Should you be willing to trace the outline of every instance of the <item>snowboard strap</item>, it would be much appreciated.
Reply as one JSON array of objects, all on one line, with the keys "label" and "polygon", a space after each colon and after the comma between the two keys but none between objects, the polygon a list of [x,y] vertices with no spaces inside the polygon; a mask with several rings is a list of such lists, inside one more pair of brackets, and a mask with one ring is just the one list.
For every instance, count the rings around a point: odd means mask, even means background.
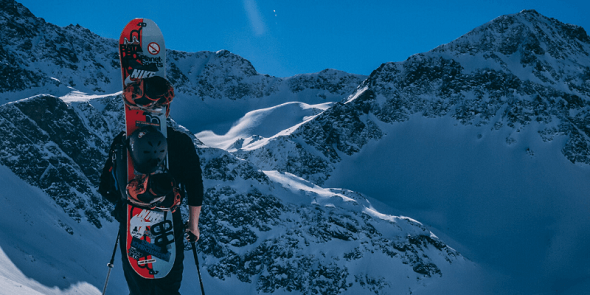
[{"label": "snowboard strap", "polygon": [[169,106],[175,95],[173,86],[170,82],[163,78],[158,76],[142,79],[137,79],[124,87],[123,96],[125,104],[131,107],[138,108],[142,110],[146,110],[151,112],[155,109],[166,107],[166,118],[169,114]]},{"label": "snowboard strap", "polygon": [[158,211],[168,211],[175,212],[181,201],[181,196],[180,191],[173,177],[168,173],[159,173],[155,174],[146,174],[138,175],[128,183],[126,188],[127,198],[127,202],[132,205],[143,209],[148,209]]}]

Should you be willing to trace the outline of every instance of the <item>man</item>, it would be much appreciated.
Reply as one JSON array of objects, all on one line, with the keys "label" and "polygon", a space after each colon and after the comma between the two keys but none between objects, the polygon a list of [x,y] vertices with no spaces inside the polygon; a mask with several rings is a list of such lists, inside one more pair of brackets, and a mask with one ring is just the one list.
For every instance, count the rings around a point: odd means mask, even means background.
[{"label": "man", "polygon": [[[126,180],[126,175],[122,176],[116,174],[125,174],[126,168],[118,170],[116,162],[112,160],[117,153],[126,156],[129,149],[133,161],[143,161],[142,169],[147,169],[146,174],[153,179],[165,174],[151,174],[154,167],[161,165],[161,161],[148,158],[134,159],[134,149],[141,147],[142,141],[130,145],[129,141],[133,139],[134,133],[128,139],[122,131],[112,142],[109,155],[102,172],[99,191],[103,197],[115,204],[114,216],[120,223],[120,241],[124,273],[131,295],[170,295],[179,294],[183,270],[184,248],[183,241],[184,230],[180,210],[175,210],[172,217],[174,226],[176,251],[176,258],[171,271],[164,278],[156,279],[146,279],[137,274],[130,264],[126,252],[127,213],[126,206],[128,202],[137,200],[127,199],[133,195],[128,193],[129,186],[119,184]],[[147,188],[148,192],[167,191],[163,195],[164,200],[160,204],[172,204],[173,200],[179,194],[181,198],[186,197],[189,208],[189,220],[186,227],[187,239],[192,242],[197,241],[200,235],[198,227],[198,223],[203,199],[203,185],[199,158],[197,154],[192,141],[188,135],[167,127],[167,139],[162,140],[167,147],[168,167],[165,180],[173,179],[168,185],[173,182],[174,190],[158,189],[159,184],[154,180],[153,188]],[[162,84],[171,89],[171,85],[163,79],[155,77],[131,85],[135,87],[143,87],[139,92],[143,97],[150,94],[150,88],[155,89],[162,88]],[[172,100],[173,92],[168,89],[164,91],[159,90],[155,96],[152,92],[151,98],[166,93],[172,93],[172,97],[166,97],[167,105]],[[142,97],[133,97],[131,92],[125,91],[126,100],[138,100]],[[144,133],[154,132],[155,136],[160,131],[145,129]],[[146,194],[142,194],[140,200],[145,201]],[[121,161],[120,166],[125,166],[126,161]],[[141,150],[136,157],[142,157]],[[150,136],[143,136],[144,140]],[[149,157],[156,158],[155,154]]]}]

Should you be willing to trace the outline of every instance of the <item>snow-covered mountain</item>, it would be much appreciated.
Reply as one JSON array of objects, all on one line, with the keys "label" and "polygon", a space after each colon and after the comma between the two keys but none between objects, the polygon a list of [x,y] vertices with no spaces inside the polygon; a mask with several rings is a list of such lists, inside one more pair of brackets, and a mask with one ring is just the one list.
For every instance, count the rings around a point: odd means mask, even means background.
[{"label": "snow-covered mountain", "polygon": [[[308,122],[354,91],[366,77],[329,69],[318,73],[279,78],[259,74],[248,61],[227,51],[190,53],[168,50],[168,74],[178,93],[173,104],[171,125],[192,136],[201,158],[206,194],[202,217],[202,238],[199,245],[206,290],[220,294],[287,293],[316,294],[408,293],[414,294],[456,290],[463,280],[480,269],[441,240],[422,224],[412,218],[380,212],[369,198],[345,188],[325,188],[292,173],[260,167],[236,154],[204,144],[191,133],[208,130],[213,142],[220,142],[217,135],[229,130],[236,121],[246,115],[265,123],[281,110],[286,121],[266,127],[251,121],[234,130],[242,137],[257,135],[261,139]],[[3,208],[11,212],[1,217],[0,248],[0,294],[99,294],[107,267],[101,268],[109,259],[116,227],[110,215],[111,207],[97,193],[98,178],[111,140],[123,127],[116,41],[100,37],[79,26],[58,27],[32,15],[25,7],[15,1],[3,0],[0,4],[0,65],[4,79],[0,84],[0,133],[0,170],[5,188],[0,194]],[[187,259],[183,294],[191,294],[198,286],[195,271]],[[114,270],[108,294],[126,293],[122,275]],[[236,151],[242,147],[232,143]]]},{"label": "snow-covered mountain", "polygon": [[[203,237],[200,243],[203,265],[207,272],[208,286],[229,284],[235,288],[239,287],[244,293],[297,291],[304,293],[340,294],[344,292],[361,293],[369,290],[382,294],[401,287],[408,292],[424,289],[441,278],[444,273],[465,272],[475,267],[414,219],[379,213],[365,197],[349,190],[321,188],[292,174],[275,171],[262,171],[248,162],[219,149],[202,146],[198,149],[201,159],[206,189],[206,199],[201,219]],[[105,224],[113,230],[112,220],[108,213],[112,208],[95,193],[99,169],[105,159],[104,149],[122,126],[119,96],[101,96],[90,99],[70,96],[62,99],[45,94],[0,106],[2,113],[2,133],[10,135],[2,141],[2,165],[13,171],[4,173],[9,177],[14,173],[32,187],[37,187],[50,199],[63,210],[55,219],[43,216],[46,222],[54,223],[71,236],[74,244],[85,238],[70,223],[80,223],[97,228],[85,231],[105,236],[106,232],[98,230]],[[94,269],[85,271],[95,286],[99,286],[98,275],[105,269]],[[16,233],[22,226],[18,224],[6,225],[7,233]],[[113,241],[104,239],[103,259],[108,259],[108,245]],[[19,247],[9,238],[2,247]],[[30,256],[40,255],[29,250],[21,250]],[[25,284],[33,289],[42,290],[37,284]],[[24,282],[8,277],[12,285]],[[181,130],[189,132],[174,122],[169,123]],[[42,222],[33,217],[27,217],[32,222]],[[12,196],[2,195],[9,203]],[[64,221],[64,214],[73,219]],[[392,278],[387,272],[398,274]]]},{"label": "snow-covered mountain", "polygon": [[[85,109],[95,110],[90,104],[82,105],[78,109],[74,109],[58,98],[47,95],[41,95],[14,103],[10,103],[0,106],[0,129],[3,135],[0,145],[1,154],[1,164],[9,168],[18,176],[32,185],[42,189],[73,218],[79,221],[85,219],[101,228],[101,218],[111,221],[107,202],[97,195],[97,187],[102,166],[112,139],[108,121],[103,118],[97,121],[95,113],[82,117],[76,112]],[[112,113],[112,107],[106,106],[104,110],[107,117]]]},{"label": "snow-covered mountain", "polygon": [[120,78],[115,69],[119,67],[116,40],[103,38],[82,27],[73,25],[63,28],[46,22],[42,19],[35,17],[26,7],[15,1],[2,0],[0,4],[0,23],[2,27],[0,54],[3,62],[0,67],[3,79],[0,83],[0,90],[3,102],[11,101],[35,94],[46,93],[57,95],[62,95],[71,91],[71,86],[81,91],[96,93],[113,93],[120,89],[116,83]]},{"label": "snow-covered mountain", "polygon": [[[177,90],[169,123],[191,135],[201,157],[207,195],[202,218],[201,260],[207,290],[224,294],[281,293],[362,294],[582,294],[590,287],[588,246],[588,178],[590,174],[588,111],[590,80],[590,39],[584,29],[548,18],[530,9],[516,14],[499,17],[452,42],[400,62],[384,63],[368,77],[330,69],[317,73],[278,78],[258,73],[250,62],[228,51],[187,53],[167,49],[168,76]],[[32,15],[25,7],[15,1],[1,0],[0,5],[0,67],[3,79],[0,83],[0,164],[5,186],[18,185],[0,193],[4,207],[14,213],[1,218],[0,261],[0,295],[22,290],[21,294],[98,294],[106,271],[95,262],[108,260],[112,248],[110,207],[96,193],[97,179],[111,139],[123,128],[119,97],[120,77],[116,40],[103,38],[79,26],[58,27]],[[100,243],[92,259],[67,252],[88,248],[87,239]],[[42,236],[47,247],[35,247],[34,237],[16,237],[22,231]],[[36,216],[19,208],[31,201],[45,214]],[[120,274],[113,277],[113,295],[125,291]],[[191,294],[198,286],[196,280],[186,279],[182,293]],[[37,270],[49,267],[61,271],[54,277]],[[28,198],[11,203],[14,194],[28,194]],[[186,278],[196,277],[187,259]],[[56,263],[51,257],[67,257],[68,263]]]},{"label": "snow-covered mountain", "polygon": [[[274,106],[284,102],[297,101],[313,104],[339,101],[354,90],[366,76],[328,69],[318,73],[304,74],[286,78],[278,78],[258,73],[249,61],[226,50],[215,52],[206,51],[191,53],[167,49],[167,75],[175,87],[177,95],[171,114],[194,132],[209,130],[220,133],[228,130],[232,123],[249,111]],[[34,16],[28,9],[16,1],[2,0],[0,4],[0,24],[2,28],[0,51],[0,72],[4,78],[0,83],[0,102],[4,103],[43,93],[60,97],[74,91],[92,94],[111,94],[121,90],[121,74],[118,56],[118,40],[103,38],[78,25],[59,27]],[[225,103],[230,99],[235,103]]]},{"label": "snow-covered mountain", "polygon": [[[432,119],[447,116],[456,119],[458,124],[478,126],[490,125],[495,131],[506,126],[519,133],[533,123],[543,124],[538,135],[546,142],[553,140],[556,136],[567,135],[568,139],[562,153],[573,163],[590,163],[588,156],[587,98],[590,94],[590,39],[583,28],[562,23],[554,19],[549,19],[533,11],[524,11],[518,14],[502,16],[454,41],[426,53],[414,55],[404,62],[386,63],[377,69],[359,86],[357,91],[308,124],[301,127],[291,137],[312,146],[323,155],[322,160],[327,163],[339,162],[344,154],[349,156],[361,150],[371,139],[379,139],[384,135],[378,124],[385,123],[406,122],[415,114]],[[505,138],[508,145],[517,141],[514,136]]]},{"label": "snow-covered mountain", "polygon": [[[590,243],[585,234],[590,227],[590,221],[586,218],[588,205],[589,149],[590,39],[583,28],[545,17],[531,9],[516,14],[499,17],[450,43],[399,62],[384,63],[348,97],[304,124],[262,141],[255,135],[239,141],[242,145],[233,153],[265,169],[295,174],[320,185],[349,188],[381,201],[432,226],[437,234],[455,242],[460,251],[492,272],[506,276],[489,275],[496,293],[522,294],[581,290],[589,285],[587,277],[589,258],[584,254]],[[566,270],[573,268],[584,270],[574,275]]]}]

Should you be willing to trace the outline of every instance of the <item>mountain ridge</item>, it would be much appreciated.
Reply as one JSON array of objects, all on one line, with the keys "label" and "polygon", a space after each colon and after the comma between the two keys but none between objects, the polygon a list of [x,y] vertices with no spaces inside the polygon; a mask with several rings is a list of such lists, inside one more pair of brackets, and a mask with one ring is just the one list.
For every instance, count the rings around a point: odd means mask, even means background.
[{"label": "mountain ridge", "polygon": [[[346,187],[377,199],[430,225],[435,233],[445,233],[469,257],[513,278],[507,282],[497,283],[496,288],[505,283],[520,288],[496,292],[543,293],[555,286],[562,290],[568,289],[580,276],[570,276],[561,271],[575,265],[585,269],[584,262],[569,258],[580,256],[588,241],[578,238],[590,225],[581,216],[586,202],[584,181],[589,171],[590,70],[590,43],[583,28],[564,24],[531,11],[499,17],[450,43],[410,57],[405,61],[383,63],[352,94],[297,128],[262,141],[255,135],[244,140],[233,153],[263,169],[291,173],[322,186]],[[560,255],[559,247],[564,247],[577,254]]]},{"label": "mountain ridge", "polygon": [[[479,274],[480,266],[510,276],[514,275],[489,260],[504,262],[526,275],[513,277],[529,284],[539,277],[546,280],[532,291],[512,281],[501,291],[543,293],[548,285],[561,285],[558,281],[575,282],[580,276],[565,277],[551,268],[542,273],[517,264],[521,261],[534,262],[539,252],[551,254],[533,265],[548,265],[562,271],[573,262],[565,253],[563,259],[552,249],[567,249],[579,254],[585,243],[574,238],[588,227],[581,219],[575,227],[560,212],[581,218],[580,189],[585,187],[569,180],[570,189],[558,186],[528,196],[519,182],[486,182],[488,175],[478,175],[477,168],[501,174],[504,157],[478,158],[471,151],[510,158],[511,175],[526,184],[532,181],[515,173],[534,167],[568,169],[572,179],[582,179],[589,163],[588,146],[588,70],[586,34],[576,27],[564,26],[571,50],[572,62],[542,38],[532,36],[509,16],[497,18],[508,26],[504,32],[513,33],[515,43],[500,41],[498,52],[480,50],[496,43],[475,43],[478,31],[448,46],[412,56],[403,62],[384,63],[368,77],[334,70],[298,75],[284,79],[258,74],[250,62],[227,51],[187,53],[169,50],[168,69],[178,93],[173,104],[171,125],[192,137],[202,161],[207,196],[203,214],[202,259],[206,283],[222,288],[227,283],[246,293],[257,292],[346,293],[373,292],[436,293],[445,282],[459,289],[469,273]],[[42,81],[0,91],[5,101],[16,100],[33,91],[55,93],[0,105],[0,128],[2,132],[0,163],[33,186],[38,186],[76,222],[110,226],[109,207],[95,192],[97,175],[109,143],[122,127],[121,101],[115,93],[120,89],[115,47],[93,62],[83,64],[72,38],[90,33],[78,26],[56,27],[46,33],[66,43],[24,37],[24,43],[1,49],[2,73],[13,74],[16,82],[37,78]],[[329,103],[331,107],[314,114],[313,118],[266,139],[255,134],[234,143],[231,152],[209,147],[191,134],[203,121],[224,119],[229,123],[217,129],[226,130],[247,112],[294,101],[311,104]],[[454,243],[477,259],[476,266],[438,238],[433,231],[448,233]],[[414,219],[385,214],[374,199],[428,221],[425,226]],[[488,184],[489,192],[500,192],[508,208],[498,208],[494,196],[468,182]],[[514,244],[518,251],[528,250],[523,238],[541,244],[519,257],[504,250]],[[500,280],[478,287],[492,293],[505,281]],[[375,187],[369,196],[362,193],[369,188],[357,185],[364,180]],[[191,110],[199,110],[205,119],[191,121]],[[474,242],[456,233],[461,231],[481,237]],[[68,79],[85,67],[91,74]],[[488,233],[496,233],[503,245],[494,244]],[[74,229],[62,221],[60,225],[69,236]],[[466,217],[479,227],[462,227]],[[458,201],[487,206],[454,206]],[[523,12],[534,19],[547,19],[530,11]],[[539,164],[548,159],[559,164],[548,167]],[[26,55],[43,57],[44,66]],[[494,219],[496,211],[514,212]],[[17,6],[24,19],[33,17]],[[75,91],[102,94],[96,98]],[[359,193],[348,189],[347,185],[360,187]],[[556,208],[557,213],[546,215],[547,208]],[[574,264],[583,270],[586,259]],[[11,21],[2,13],[1,25]],[[41,111],[45,105],[52,106],[50,113]],[[91,51],[105,44],[89,44]],[[60,72],[46,67],[55,63]],[[570,197],[566,200],[555,199],[555,195]],[[540,212],[541,222],[531,217]],[[490,258],[483,260],[478,248]],[[371,159],[378,162],[362,168]],[[480,160],[465,163],[463,158]],[[438,151],[430,146],[449,149]],[[453,148],[460,141],[463,148]]]},{"label": "mountain ridge", "polygon": [[[4,102],[11,101],[42,92],[62,97],[73,90],[89,93],[104,94],[120,92],[120,70],[117,40],[101,37],[78,25],[71,25],[60,27],[46,22],[41,18],[37,18],[24,5],[12,0],[4,0],[0,7],[0,23],[2,27],[0,57],[5,60],[0,69],[3,75],[9,78],[0,87]],[[214,52],[204,51],[191,53],[167,49],[167,60],[168,76],[178,93],[198,96],[201,100],[225,98],[234,99],[249,97],[259,98],[273,93],[286,78],[278,78],[259,74],[249,61],[226,50]],[[290,88],[299,90],[323,83],[309,83],[314,79],[308,79],[307,86],[297,86],[295,82],[289,82]],[[305,74],[309,76],[318,75],[322,81],[326,82],[325,71],[315,74]],[[337,71],[354,79],[362,76]],[[335,86],[327,91],[337,91],[339,86]],[[35,89],[36,93],[25,90]],[[338,85],[338,79],[333,84]]]},{"label": "mountain ridge", "polygon": [[[547,127],[538,131],[544,141],[551,141],[557,136],[568,135],[569,139],[562,153],[572,162],[590,164],[587,121],[589,108],[590,80],[586,75],[590,72],[590,41],[581,45],[577,54],[569,53],[581,59],[565,60],[560,55],[547,57],[544,52],[553,52],[555,43],[542,43],[543,51],[523,59],[522,52],[530,52],[519,45],[512,45],[511,56],[500,56],[491,51],[482,52],[478,50],[471,52],[465,48],[479,48],[470,44],[481,44],[476,37],[475,41],[469,37],[510,17],[500,17],[446,45],[442,45],[428,52],[414,55],[403,62],[391,62],[382,64],[348,97],[286,137],[277,140],[291,141],[311,146],[323,155],[313,163],[323,162],[325,167],[340,161],[342,153],[349,156],[355,153],[372,139],[378,140],[384,134],[376,122],[392,123],[408,121],[411,115],[416,113],[432,118],[449,115],[455,118],[460,124],[480,126],[490,124],[496,130],[507,124],[518,132],[534,121],[544,123]],[[548,20],[536,12],[526,11],[511,17],[527,16],[531,14],[541,20]],[[506,66],[512,58],[517,58],[522,68],[512,65],[512,70]],[[268,168],[297,173],[284,167],[272,166]],[[519,23],[512,22],[513,26],[520,28]],[[457,47],[461,50],[447,53]],[[255,155],[247,155],[255,161]],[[507,142],[512,141],[511,137],[506,137]],[[514,41],[523,38],[509,38]],[[559,27],[569,27],[560,23]],[[520,44],[528,44],[526,40]]]}]

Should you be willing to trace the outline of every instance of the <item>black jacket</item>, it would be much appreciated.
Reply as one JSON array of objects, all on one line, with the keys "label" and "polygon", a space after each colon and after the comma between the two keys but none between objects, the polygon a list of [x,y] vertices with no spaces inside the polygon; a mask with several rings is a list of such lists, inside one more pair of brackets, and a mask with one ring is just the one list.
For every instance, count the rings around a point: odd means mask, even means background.
[{"label": "black jacket", "polygon": [[[181,190],[181,194],[187,198],[188,205],[193,206],[201,206],[203,199],[203,190],[202,171],[200,165],[200,161],[192,141],[188,135],[168,127],[167,132],[169,172],[184,191]],[[106,162],[100,178],[99,193],[105,198],[113,203],[117,203],[122,197],[115,178],[116,164],[113,159],[117,144],[125,144],[125,139],[124,132],[121,132],[113,141],[110,148],[109,157]]]}]

